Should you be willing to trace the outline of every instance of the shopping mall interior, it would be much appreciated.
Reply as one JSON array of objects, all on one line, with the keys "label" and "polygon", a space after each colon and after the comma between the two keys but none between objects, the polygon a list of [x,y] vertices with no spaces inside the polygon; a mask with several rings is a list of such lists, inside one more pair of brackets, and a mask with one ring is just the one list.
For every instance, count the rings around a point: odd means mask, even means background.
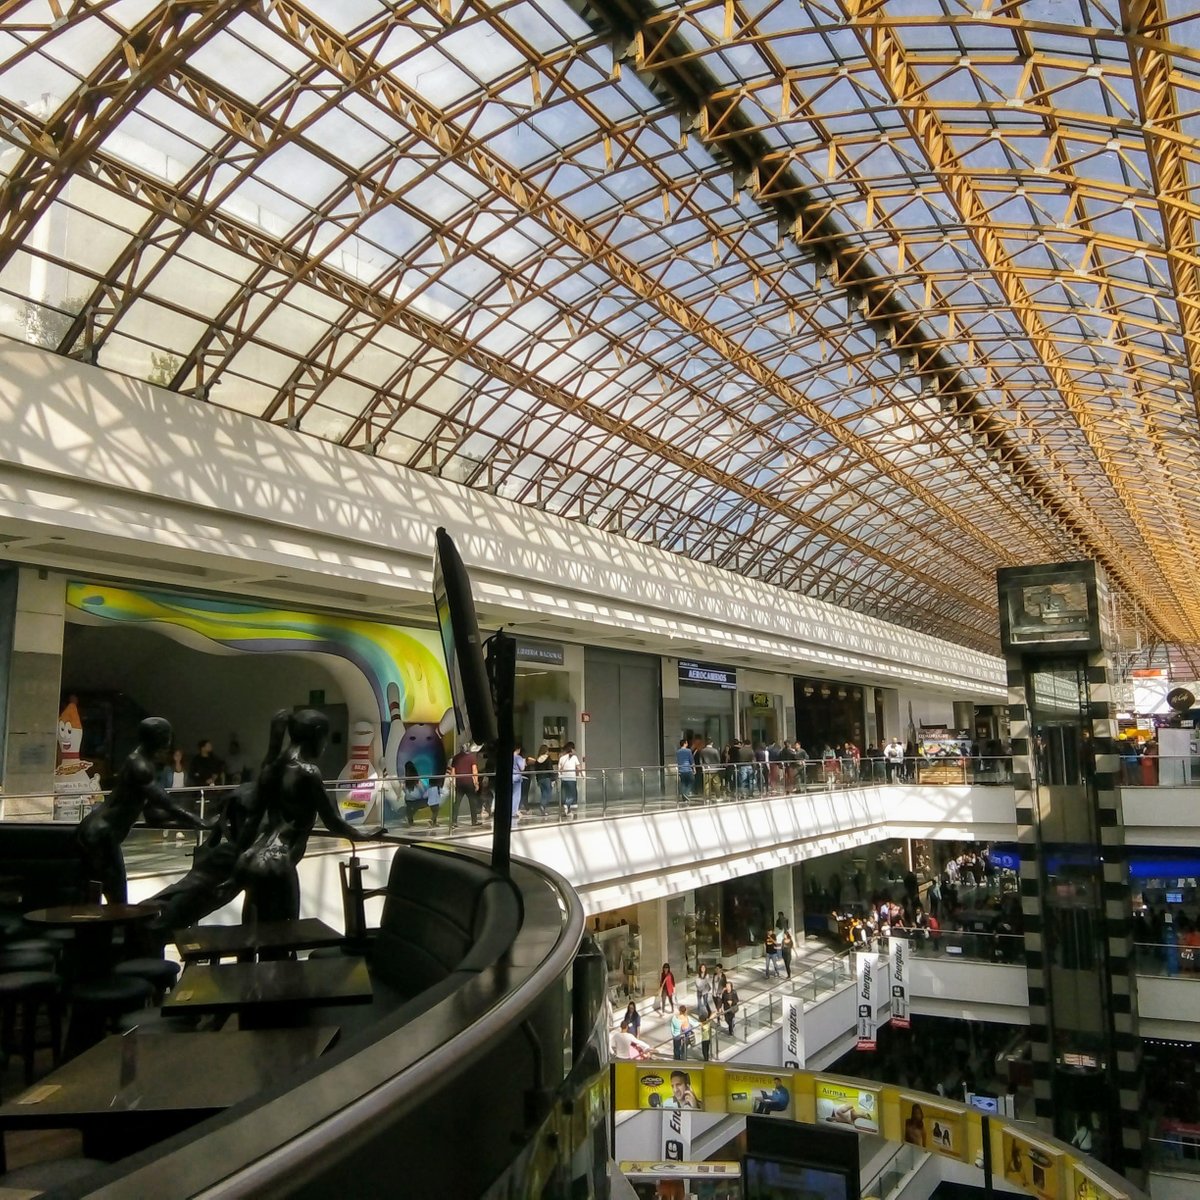
[{"label": "shopping mall interior", "polygon": [[0,1197],[444,1196],[466,1200],[945,1200],[1008,1193],[1053,1200],[1195,1200],[1200,1194],[1200,494],[1186,483],[1200,450],[1200,17],[1183,4],[810,0],[13,0],[0,18]]}]

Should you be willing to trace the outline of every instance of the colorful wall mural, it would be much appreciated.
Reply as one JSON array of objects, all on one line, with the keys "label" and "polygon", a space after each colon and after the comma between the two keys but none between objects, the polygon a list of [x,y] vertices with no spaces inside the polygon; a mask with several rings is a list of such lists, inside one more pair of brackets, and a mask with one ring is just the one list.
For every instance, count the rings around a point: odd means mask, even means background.
[{"label": "colorful wall mural", "polygon": [[[67,587],[67,604],[93,621],[150,625],[167,634],[181,629],[228,650],[250,653],[304,653],[334,656],[358,670],[375,702],[374,713],[351,712],[352,721],[370,721],[384,750],[377,764],[379,774],[397,779],[403,776],[405,763],[412,760],[420,776],[431,777],[445,770],[447,735],[452,729],[450,689],[438,631],[396,626],[356,618],[270,607],[243,600],[75,582]],[[342,803],[350,817],[367,807],[361,785],[356,800]],[[361,750],[356,765],[348,762],[346,777],[364,783]]]}]

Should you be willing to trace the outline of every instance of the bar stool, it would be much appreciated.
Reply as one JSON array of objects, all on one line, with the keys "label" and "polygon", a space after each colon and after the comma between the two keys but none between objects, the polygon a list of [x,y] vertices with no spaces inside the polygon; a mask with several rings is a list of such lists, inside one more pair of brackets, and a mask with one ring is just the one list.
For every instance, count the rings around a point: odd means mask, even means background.
[{"label": "bar stool", "polygon": [[26,1084],[32,1083],[34,1055],[37,1048],[36,1025],[38,1011],[43,1005],[47,1006],[51,1040],[49,1044],[55,1065],[59,1063],[61,1043],[61,1001],[62,981],[59,976],[47,971],[16,971],[0,975],[0,1042],[6,1059],[13,1051],[15,1019],[18,1006],[21,1010],[22,1028],[21,1046],[24,1063]]},{"label": "bar stool", "polygon": [[154,1003],[160,1004],[166,991],[173,987],[180,973],[181,967],[177,963],[161,958],[146,957],[130,959],[120,963],[114,969],[114,975],[121,977],[130,977],[144,980],[150,983],[154,990]]},{"label": "bar stool", "polygon": [[71,1007],[64,1058],[69,1060],[98,1042],[122,1015],[145,1007],[153,995],[153,985],[146,980],[129,976],[109,976],[81,983],[72,988],[69,998]]},{"label": "bar stool", "polygon": [[0,950],[0,974],[15,972],[40,971],[54,971],[57,961],[56,955],[43,951],[8,951]]}]

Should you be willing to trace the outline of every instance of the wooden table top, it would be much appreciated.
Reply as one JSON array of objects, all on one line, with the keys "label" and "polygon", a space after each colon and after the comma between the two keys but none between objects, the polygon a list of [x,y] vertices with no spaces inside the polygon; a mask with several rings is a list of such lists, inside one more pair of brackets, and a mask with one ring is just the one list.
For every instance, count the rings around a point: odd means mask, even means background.
[{"label": "wooden table top", "polygon": [[296,950],[340,945],[344,940],[344,936],[316,917],[291,920],[222,926],[214,925],[194,926],[176,933],[175,942],[184,963],[196,959],[226,956],[265,949]]},{"label": "wooden table top", "polygon": [[348,1003],[369,1003],[374,995],[365,961],[362,957],[338,956],[325,959],[298,961],[289,960],[213,965],[191,963],[186,966],[177,984],[164,1000],[163,1011],[218,1013],[277,1006],[292,1008],[305,1008]]},{"label": "wooden table top", "polygon": [[309,1027],[226,1032],[140,1034],[136,1031],[106,1038],[0,1108],[0,1127],[68,1123],[68,1119],[127,1113],[148,1115],[164,1111],[193,1112],[221,1110],[277,1083],[320,1056],[338,1036],[337,1026]]},{"label": "wooden table top", "polygon": [[33,910],[24,914],[24,919],[31,922],[53,926],[71,926],[128,923],[153,919],[160,911],[157,906],[149,905],[80,903]]}]

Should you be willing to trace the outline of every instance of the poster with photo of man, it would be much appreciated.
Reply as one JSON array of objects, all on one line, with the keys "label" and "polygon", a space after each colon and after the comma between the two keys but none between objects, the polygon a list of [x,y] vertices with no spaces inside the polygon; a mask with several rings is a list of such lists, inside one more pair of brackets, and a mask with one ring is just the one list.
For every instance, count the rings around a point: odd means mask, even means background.
[{"label": "poster with photo of man", "polygon": [[790,1076],[767,1072],[751,1072],[728,1070],[726,1074],[726,1098],[727,1112],[762,1115],[776,1115],[791,1119],[793,1113],[793,1100]]},{"label": "poster with photo of man", "polygon": [[698,1111],[703,1110],[702,1091],[703,1071],[697,1070],[654,1068],[637,1071],[639,1108],[650,1109],[674,1109]]}]

